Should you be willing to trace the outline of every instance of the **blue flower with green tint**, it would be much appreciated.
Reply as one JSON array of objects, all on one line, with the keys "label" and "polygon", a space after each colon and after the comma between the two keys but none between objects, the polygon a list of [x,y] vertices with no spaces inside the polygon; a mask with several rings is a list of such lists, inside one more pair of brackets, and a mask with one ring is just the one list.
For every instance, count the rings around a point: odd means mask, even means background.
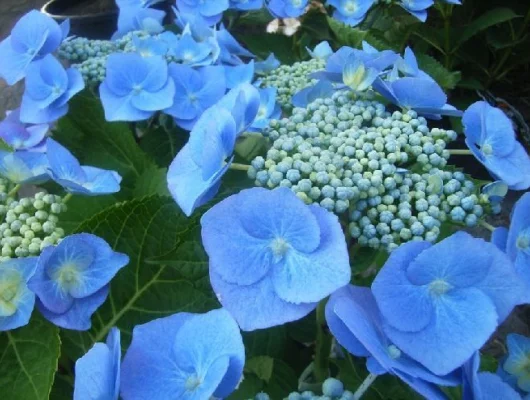
[{"label": "blue flower with green tint", "polygon": [[502,366],[503,370],[510,375],[514,376],[517,381],[517,387],[524,392],[530,392],[530,338],[517,334],[508,334],[507,339],[508,355]]},{"label": "blue flower with green tint", "polygon": [[220,66],[209,66],[198,69],[195,69],[189,66],[172,63],[169,67],[169,73],[175,84],[176,89],[172,106],[164,111],[166,113],[174,117],[177,124],[184,129],[191,130],[203,112],[221,99],[225,93],[226,88],[224,67]]},{"label": "blue flower with green tint", "polygon": [[522,304],[525,288],[509,258],[492,244],[472,237],[464,232],[459,232],[433,246],[427,242],[409,242],[394,250],[372,284],[373,293],[384,321],[383,328],[389,339],[403,351],[436,374],[446,374],[460,366],[481,348],[498,326],[509,314],[516,305]]},{"label": "blue flower with green tint", "polygon": [[427,18],[427,9],[434,4],[434,0],[401,0],[400,6],[404,8],[405,10],[418,19],[423,22],[425,22]]},{"label": "blue flower with green tint", "polygon": [[25,89],[21,104],[20,115],[20,120],[26,123],[40,124],[53,122],[65,115],[68,111],[68,101],[85,87],[84,81],[80,72],[74,68],[64,69],[60,62],[50,54],[41,60],[33,63],[28,67],[25,83]]},{"label": "blue flower with green tint", "polygon": [[37,184],[45,182],[49,179],[48,168],[48,161],[46,155],[41,153],[35,152],[17,151],[12,153],[0,150],[0,175],[12,182],[18,184],[27,184],[25,183]]},{"label": "blue flower with green tint", "polygon": [[496,178],[503,181],[513,190],[525,190],[530,188],[530,157],[522,145],[516,140],[515,133],[511,120],[498,108],[490,106],[487,102],[480,101],[471,105],[465,112],[462,120],[466,139],[466,143],[473,154]]},{"label": "blue flower with green tint", "polygon": [[307,206],[288,188],[269,189],[254,188],[245,190],[218,203],[205,213],[201,219],[203,245],[209,257],[210,281],[219,301],[234,317],[242,329],[248,331],[276,326],[302,318],[313,310],[318,302],[349,282],[351,273],[345,239],[338,219],[335,215],[316,205]]},{"label": "blue flower with green tint", "polygon": [[89,166],[81,166],[76,158],[65,148],[50,137],[47,141],[47,157],[49,168],[49,173],[52,179],[66,190],[71,193],[88,196],[94,196],[114,193],[119,192],[120,188],[121,177],[116,171],[105,170]]},{"label": "blue flower with green tint", "polygon": [[109,283],[119,270],[129,263],[129,259],[127,255],[113,251],[111,247],[102,239],[92,234],[82,233],[68,236],[61,241],[59,245],[46,247],[39,257],[36,270],[28,285],[38,298],[37,307],[44,317],[56,325],[67,329],[80,330],[88,330],[91,325],[90,319],[92,315],[106,299],[109,291]]},{"label": "blue flower with green tint", "polygon": [[442,391],[435,385],[450,386],[455,386],[459,384],[459,374],[454,373],[443,376],[437,376],[398,348],[385,334],[383,327],[383,320],[373,295],[369,288],[348,285],[332,294],[326,306],[326,320],[332,333],[340,345],[357,357],[367,357],[366,365],[369,372],[375,375],[380,375],[388,373],[395,375],[411,386],[416,391],[429,399],[443,399]]},{"label": "blue flower with green tint", "polygon": [[184,14],[193,14],[202,19],[211,27],[220,21],[222,16],[223,12],[229,8],[229,0],[178,0],[176,3],[178,10]]},{"label": "blue flower with green tint", "polygon": [[120,382],[121,349],[120,336],[120,331],[116,328],[112,328],[109,332],[107,338],[106,343],[95,343],[87,353],[76,361],[75,368],[74,400],[93,400],[98,399],[113,400],[117,400],[119,396]]},{"label": "blue flower with green tint", "polygon": [[20,109],[6,112],[6,117],[0,124],[0,136],[9,146],[15,150],[40,151],[44,149],[45,138],[50,128],[48,124],[27,124],[20,121]]},{"label": "blue flower with green tint", "polygon": [[35,299],[34,293],[28,289],[27,284],[28,281],[34,273],[37,265],[37,257],[14,259],[0,263],[0,331],[5,331],[17,328],[26,325],[29,321],[34,307]]},{"label": "blue flower with green tint", "polygon": [[35,10],[32,10],[22,17],[15,25],[10,35],[0,43],[0,77],[6,80],[9,85],[12,85],[25,77],[29,66],[32,62],[42,58],[58,49],[61,43],[68,34],[69,28],[69,23],[67,19],[61,26],[48,16]]},{"label": "blue flower with green tint", "polygon": [[128,400],[138,400],[142,399],[159,400],[175,399],[186,400],[198,400],[214,398],[227,398],[235,389],[242,377],[245,360],[245,351],[241,335],[237,324],[225,309],[217,309],[204,314],[179,313],[168,317],[157,319],[135,327],[133,331],[131,344],[123,360],[121,376],[121,396]]},{"label": "blue flower with green tint", "polygon": [[300,16],[305,12],[305,8],[307,7],[309,0],[266,0],[266,5],[270,13],[276,18],[296,18]]},{"label": "blue flower with green tint", "polygon": [[271,119],[279,119],[281,116],[281,110],[280,106],[276,101],[277,88],[264,88],[259,90],[260,96],[260,106],[257,114],[255,119],[252,123],[248,129],[249,131],[258,132],[267,127]]},{"label": "blue flower with green tint", "polygon": [[367,67],[365,63],[360,59],[352,55],[346,62],[343,68],[342,74],[343,76],[343,83],[355,92],[360,92],[365,91],[370,88],[372,84],[378,76],[379,72],[378,70],[372,67]]},{"label": "blue flower with green tint", "polygon": [[172,106],[175,92],[175,85],[168,72],[168,65],[163,57],[151,57],[145,58],[138,54],[119,53],[110,55],[106,67],[106,77],[100,87],[100,95],[107,121],[136,121],[148,119],[156,112],[163,110]]},{"label": "blue flower with green tint", "polygon": [[263,0],[230,0],[230,7],[231,9],[235,9],[243,11],[256,10],[261,9],[263,6]]},{"label": "blue flower with green tint", "polygon": [[368,11],[372,6],[375,2],[375,0],[328,0],[328,4],[336,8],[333,14],[333,18],[352,26],[356,26],[363,21]]}]

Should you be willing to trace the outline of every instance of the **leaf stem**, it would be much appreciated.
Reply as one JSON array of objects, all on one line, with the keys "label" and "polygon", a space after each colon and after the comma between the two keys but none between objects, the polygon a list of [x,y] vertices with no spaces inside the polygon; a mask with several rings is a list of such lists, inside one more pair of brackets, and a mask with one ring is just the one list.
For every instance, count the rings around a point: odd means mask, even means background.
[{"label": "leaf stem", "polygon": [[68,202],[73,196],[73,194],[71,193],[67,193],[65,197],[63,198],[63,202],[64,204]]},{"label": "leaf stem", "polygon": [[243,164],[237,163],[232,163],[231,165],[230,163],[229,169],[241,171],[248,171],[250,167],[250,165]]},{"label": "leaf stem", "polygon": [[11,197],[15,196],[21,187],[21,184],[17,184],[12,190],[8,192],[7,197]]},{"label": "leaf stem", "polygon": [[325,319],[325,307],[328,299],[323,299],[318,305],[316,311],[316,319],[317,327],[316,344],[314,365],[313,371],[316,382],[322,382],[329,377],[329,360],[332,344],[332,337],[329,332]]},{"label": "leaf stem", "polygon": [[493,231],[497,228],[483,220],[481,222],[480,220],[480,225],[485,228],[489,230],[491,232],[495,232]]},{"label": "leaf stem", "polygon": [[363,396],[366,391],[375,380],[378,376],[370,373],[365,379],[361,385],[354,394],[353,399],[354,400],[358,400]]},{"label": "leaf stem", "polygon": [[450,149],[448,150],[450,155],[472,155],[473,153],[468,149]]}]

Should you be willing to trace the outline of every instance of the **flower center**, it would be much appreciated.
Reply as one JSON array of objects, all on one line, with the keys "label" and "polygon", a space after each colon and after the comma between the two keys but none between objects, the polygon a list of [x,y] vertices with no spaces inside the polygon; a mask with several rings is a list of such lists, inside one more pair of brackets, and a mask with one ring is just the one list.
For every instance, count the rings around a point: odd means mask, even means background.
[{"label": "flower center", "polygon": [[278,237],[273,240],[270,246],[274,257],[274,261],[277,262],[281,261],[287,252],[289,251],[290,247],[289,243],[282,238]]},{"label": "flower center", "polygon": [[54,95],[58,95],[62,93],[62,89],[58,86],[54,86],[52,91]]},{"label": "flower center", "polygon": [[0,317],[7,317],[13,315],[17,310],[17,306],[14,302],[19,291],[20,283],[20,276],[14,276],[10,274],[12,276],[7,276],[0,283]]},{"label": "flower center", "polygon": [[357,5],[355,1],[350,1],[346,3],[344,7],[345,11],[349,13],[354,13],[357,9]]},{"label": "flower center", "polygon": [[137,84],[133,86],[133,94],[137,95],[141,93],[143,89],[141,85]]},{"label": "flower center", "polygon": [[449,283],[442,279],[438,279],[436,280],[435,280],[429,284],[429,289],[432,295],[440,296],[444,294],[451,289],[451,285]]},{"label": "flower center", "polygon": [[395,360],[401,357],[401,350],[394,345],[393,344],[388,346],[387,351],[390,358]]},{"label": "flower center", "polygon": [[492,154],[493,153],[493,149],[491,145],[486,143],[482,146],[482,150],[483,154],[487,155],[488,156]]},{"label": "flower center", "polygon": [[302,0],[292,0],[292,5],[295,7],[300,7],[302,3]]},{"label": "flower center", "polygon": [[525,251],[530,250],[530,230],[527,231],[529,232],[524,231],[520,233],[517,239],[516,244],[517,248],[520,250]]},{"label": "flower center", "polygon": [[186,61],[192,61],[193,59],[193,53],[189,52],[185,52],[183,55],[183,60]]},{"label": "flower center", "polygon": [[79,273],[75,264],[64,264],[60,269],[55,279],[61,288],[68,290],[76,286],[79,282]]},{"label": "flower center", "polygon": [[199,387],[202,383],[202,380],[197,377],[197,375],[192,375],[186,380],[185,387],[187,391],[193,391]]}]

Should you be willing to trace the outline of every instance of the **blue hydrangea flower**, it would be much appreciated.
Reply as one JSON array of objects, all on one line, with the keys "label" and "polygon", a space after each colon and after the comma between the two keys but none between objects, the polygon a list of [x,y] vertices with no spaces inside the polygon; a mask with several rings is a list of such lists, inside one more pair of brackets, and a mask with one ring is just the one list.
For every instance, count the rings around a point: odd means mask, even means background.
[{"label": "blue hydrangea flower", "polygon": [[374,88],[387,99],[403,109],[411,109],[428,118],[435,119],[440,119],[441,115],[454,116],[461,116],[463,113],[447,103],[447,97],[440,86],[434,80],[426,78],[406,77],[390,81],[378,80],[378,84],[374,84]]},{"label": "blue hydrangea flower", "polygon": [[405,10],[418,19],[423,22],[425,22],[427,18],[427,9],[434,4],[434,0],[401,0],[400,6],[404,8]]},{"label": "blue hydrangea flower", "polygon": [[496,228],[492,235],[491,241],[500,249],[505,252],[514,264],[516,270],[529,289],[527,290],[528,296],[526,296],[530,303],[530,193],[525,193],[516,203],[512,212],[511,221],[509,230],[503,227]]},{"label": "blue hydrangea flower", "polygon": [[230,0],[230,7],[231,9],[235,9],[243,11],[256,10],[261,9],[263,6],[263,0]]},{"label": "blue hydrangea flower", "polygon": [[164,111],[175,118],[175,122],[184,129],[191,130],[203,112],[221,99],[225,93],[226,89],[225,76],[224,68],[221,66],[210,66],[197,69],[184,65],[180,65],[172,63],[169,67],[169,74],[174,81],[176,89],[172,106]]},{"label": "blue hydrangea flower", "polygon": [[336,8],[333,14],[333,18],[352,26],[355,26],[362,22],[366,15],[368,11],[372,6],[375,2],[375,0],[328,0],[328,4]]},{"label": "blue hydrangea flower", "polygon": [[29,321],[34,307],[35,299],[34,293],[28,289],[27,282],[35,272],[37,261],[36,257],[13,259],[0,263],[0,331],[5,331],[17,328],[26,325]]},{"label": "blue hydrangea flower", "polygon": [[5,119],[0,124],[0,136],[9,146],[15,150],[40,151],[45,151],[45,137],[51,127],[47,124],[27,124],[20,121],[20,108],[12,111],[7,111]]},{"label": "blue hydrangea flower", "polygon": [[242,84],[228,92],[218,103],[222,107],[228,110],[234,118],[236,124],[237,136],[243,132],[252,124],[256,117],[261,103],[261,99],[260,94],[257,88],[250,84]]},{"label": "blue hydrangea flower", "polygon": [[47,55],[57,50],[61,43],[68,34],[69,28],[69,22],[67,21],[60,26],[50,17],[35,10],[32,10],[22,17],[15,25],[10,35],[0,43],[0,77],[6,80],[9,85],[12,85],[25,77],[28,67],[33,61],[41,59]]},{"label": "blue hydrangea flower", "polygon": [[114,252],[110,246],[102,239],[92,234],[81,233],[68,236],[61,241],[59,245],[46,247],[42,252],[38,260],[36,271],[27,286],[37,295],[37,307],[44,317],[56,325],[67,329],[80,330],[88,330],[91,325],[90,317],[104,302],[108,294],[110,281],[122,267],[128,264],[130,258],[125,254]]},{"label": "blue hydrangea flower", "polygon": [[281,109],[280,105],[276,101],[277,88],[270,87],[268,88],[264,88],[259,90],[260,98],[260,105],[255,119],[250,126],[248,130],[252,132],[259,132],[268,126],[270,119],[279,119],[281,116]]},{"label": "blue hydrangea flower", "polygon": [[331,97],[335,90],[333,84],[326,80],[319,80],[315,85],[309,86],[301,90],[292,96],[291,102],[293,106],[305,108],[310,103],[319,98],[326,98]]},{"label": "blue hydrangea flower", "polygon": [[525,190],[530,188],[530,158],[521,144],[517,141],[511,120],[499,109],[491,106],[486,102],[480,101],[471,105],[465,112],[462,120],[466,139],[466,143],[477,159],[498,179],[503,181],[513,190]]},{"label": "blue hydrangea flower", "polygon": [[268,57],[263,61],[261,61],[255,62],[255,74],[260,75],[265,75],[271,71],[276,69],[277,68],[281,65],[280,61],[275,57],[274,53],[270,53]]},{"label": "blue hydrangea flower", "polygon": [[113,40],[119,39],[127,34],[127,33],[137,31],[144,31],[152,34],[156,34],[160,33],[164,30],[163,23],[166,13],[163,11],[155,9],[139,7],[125,7],[120,8],[117,26],[117,30],[112,37]]},{"label": "blue hydrangea flower", "polygon": [[196,67],[210,65],[217,61],[220,54],[220,49],[217,40],[213,40],[213,38],[208,38],[203,41],[199,41],[194,38],[189,25],[187,25],[179,39],[174,45],[170,47],[168,54],[174,61]]},{"label": "blue hydrangea flower", "polygon": [[300,319],[313,310],[318,302],[349,282],[351,273],[345,239],[338,219],[335,215],[316,205],[307,206],[288,188],[278,188],[272,191],[261,188],[252,188],[231,196],[212,207],[201,219],[203,245],[209,256],[210,278],[212,286],[220,302],[234,317],[242,329],[247,331],[269,327]]},{"label": "blue hydrangea flower", "polygon": [[167,54],[169,47],[168,43],[163,38],[147,37],[141,38],[137,36],[134,36],[132,41],[136,52],[143,57],[164,56]]},{"label": "blue hydrangea flower", "polygon": [[148,119],[157,111],[163,110],[172,106],[175,93],[175,85],[168,72],[168,65],[162,57],[153,57],[143,58],[140,54],[128,53],[110,54],[106,67],[106,78],[100,86],[100,95],[107,121],[136,121]]},{"label": "blue hydrangea flower", "polygon": [[48,168],[48,161],[45,154],[34,152],[19,151],[12,153],[0,150],[0,175],[6,178],[10,181],[17,184],[25,184],[29,183],[34,184],[44,183],[49,179]]},{"label": "blue hydrangea flower", "polygon": [[174,22],[181,31],[188,29],[191,33],[193,38],[198,41],[202,42],[209,38],[213,37],[215,34],[215,28],[212,28],[199,14],[193,13],[183,13],[175,7],[171,7],[175,15],[175,19]]},{"label": "blue hydrangea flower", "polygon": [[224,66],[226,83],[227,88],[231,89],[243,84],[251,83],[254,75],[254,61],[252,60],[247,64],[243,64],[232,66],[228,65]]},{"label": "blue hydrangea flower", "polygon": [[367,367],[370,373],[377,375],[389,373],[397,376],[427,398],[432,399],[445,399],[436,385],[454,386],[459,384],[459,374],[453,374],[439,377],[428,370],[422,365],[408,356],[395,345],[391,341],[384,333],[382,318],[374,298],[369,288],[350,286],[337,290],[330,298],[326,306],[326,320],[331,331],[341,346],[357,357],[367,357]]},{"label": "blue hydrangea flower", "polygon": [[270,13],[276,18],[296,18],[300,16],[304,13],[306,8],[308,4],[308,0],[267,0],[266,5]]},{"label": "blue hydrangea flower", "polygon": [[409,242],[396,249],[373,282],[372,290],[384,320],[384,330],[392,342],[411,357],[418,361],[436,374],[446,374],[460,366],[467,360],[484,344],[500,322],[506,318],[515,305],[521,304],[525,288],[507,256],[490,243],[472,237],[464,232],[459,232],[433,246],[427,242]]},{"label": "blue hydrangea flower", "polygon": [[237,41],[224,26],[221,26],[221,29],[216,33],[216,37],[220,48],[220,52],[219,59],[221,63],[229,65],[238,65],[243,63],[240,57],[251,58],[255,57],[253,53],[246,49],[242,46]]},{"label": "blue hydrangea flower", "polygon": [[50,54],[43,59],[33,63],[28,67],[25,83],[25,88],[20,111],[20,118],[22,122],[36,124],[49,123],[57,120],[68,112],[68,101],[85,87],[84,81],[80,72],[74,68],[64,69],[60,62]]},{"label": "blue hydrangea flower", "polygon": [[209,26],[213,26],[220,21],[223,13],[225,11],[229,8],[229,0],[178,0],[176,4],[179,11],[185,14],[194,14],[197,16],[202,18]]},{"label": "blue hydrangea flower", "polygon": [[109,332],[107,338],[106,343],[95,343],[93,347],[83,356],[76,361],[75,366],[75,371],[74,400],[92,400],[97,399],[114,400],[118,400],[120,385],[120,371],[121,355],[120,332],[117,328],[112,328]]},{"label": "blue hydrangea flower", "polygon": [[323,41],[316,45],[314,49],[312,50],[306,47],[306,49],[312,58],[320,59],[325,60],[334,53],[331,47],[327,41]]},{"label": "blue hydrangea flower", "polygon": [[47,158],[49,166],[49,171],[51,178],[69,192],[76,194],[88,196],[94,196],[114,193],[119,192],[120,188],[121,177],[117,172],[89,166],[81,166],[76,158],[65,148],[50,137],[47,141]]},{"label": "blue hydrangea flower", "polygon": [[236,123],[231,113],[220,105],[215,105],[203,113],[190,133],[190,138],[188,142],[180,151],[170,165],[167,176],[168,189],[177,203],[185,214],[190,216],[196,208],[212,199],[218,191],[222,177],[230,166],[236,138],[238,133]]},{"label": "blue hydrangea flower", "polygon": [[204,314],[179,313],[171,316],[154,320],[134,328],[132,342],[123,360],[121,376],[121,394],[124,399],[139,399],[162,400],[172,399],[193,400],[228,397],[235,389],[241,379],[245,360],[245,351],[240,332],[236,323],[225,309],[217,309]]},{"label": "blue hydrangea flower", "polygon": [[462,389],[462,400],[522,400],[521,396],[499,376],[491,373],[485,372],[479,373],[480,361],[480,356],[477,351],[464,365],[462,369],[463,380]]},{"label": "blue hydrangea flower", "polygon": [[379,72],[378,70],[372,67],[367,67],[364,62],[354,55],[352,55],[345,64],[343,68],[343,83],[355,92],[360,92],[365,91],[370,88],[372,84],[378,76]]},{"label": "blue hydrangea flower", "polygon": [[524,392],[530,392],[530,372],[529,368],[530,364],[530,338],[516,334],[508,334],[507,339],[508,355],[502,366],[503,370],[510,375],[516,378],[517,387]]}]

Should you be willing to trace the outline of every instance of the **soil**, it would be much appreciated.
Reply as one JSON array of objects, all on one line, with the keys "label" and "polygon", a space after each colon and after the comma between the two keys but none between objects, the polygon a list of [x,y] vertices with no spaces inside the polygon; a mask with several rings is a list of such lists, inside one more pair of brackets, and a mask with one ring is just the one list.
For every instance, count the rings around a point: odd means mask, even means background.
[{"label": "soil", "polygon": [[71,4],[75,2],[71,0],[58,0],[57,5],[51,4],[48,8],[48,12],[57,15],[84,15],[104,13],[110,11],[116,10],[116,5],[114,0],[78,0],[76,4]]}]

